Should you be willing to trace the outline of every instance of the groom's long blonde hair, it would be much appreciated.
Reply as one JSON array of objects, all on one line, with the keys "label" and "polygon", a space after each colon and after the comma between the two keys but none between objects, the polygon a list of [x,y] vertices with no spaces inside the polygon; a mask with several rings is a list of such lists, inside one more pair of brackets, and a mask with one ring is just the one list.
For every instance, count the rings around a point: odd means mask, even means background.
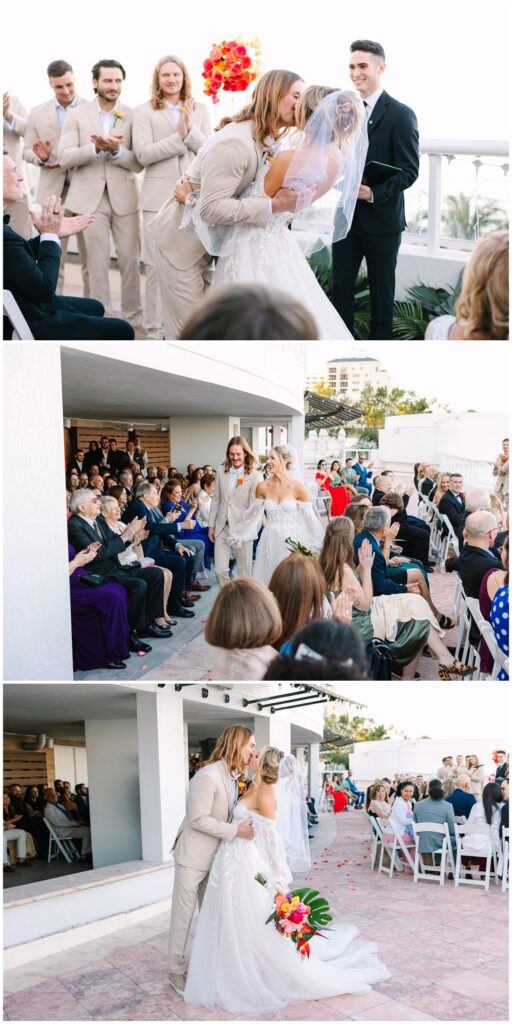
[{"label": "groom's long blonde hair", "polygon": [[254,731],[243,725],[233,725],[226,728],[220,736],[210,757],[205,763],[206,765],[215,763],[224,758],[230,773],[234,771],[245,772],[246,768],[242,758],[242,748],[247,745]]},{"label": "groom's long blonde hair", "polygon": [[281,69],[276,69],[265,73],[258,81],[254,89],[251,102],[232,117],[224,117],[215,130],[219,130],[229,123],[234,122],[244,122],[253,119],[255,123],[254,137],[260,144],[265,145],[266,140],[269,135],[276,139],[287,133],[288,128],[279,128],[279,103],[297,80],[302,81],[302,76],[294,72]]}]

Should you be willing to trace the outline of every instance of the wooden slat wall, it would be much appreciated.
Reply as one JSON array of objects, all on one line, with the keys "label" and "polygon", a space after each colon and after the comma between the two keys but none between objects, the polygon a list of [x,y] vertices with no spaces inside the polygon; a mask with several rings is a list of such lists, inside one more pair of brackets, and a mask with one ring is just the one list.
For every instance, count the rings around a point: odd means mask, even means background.
[{"label": "wooden slat wall", "polygon": [[54,754],[53,750],[44,749],[40,751],[4,751],[4,788],[15,783],[19,784],[23,791],[27,785],[49,784],[54,778]]},{"label": "wooden slat wall", "polygon": [[[86,452],[91,440],[99,441],[102,434],[116,438],[118,450],[124,450],[127,437],[126,425],[117,422],[77,420],[73,421],[77,429],[78,443]],[[142,443],[148,454],[149,464],[161,465],[168,469],[170,462],[170,435],[156,430],[141,428],[139,432]]]}]

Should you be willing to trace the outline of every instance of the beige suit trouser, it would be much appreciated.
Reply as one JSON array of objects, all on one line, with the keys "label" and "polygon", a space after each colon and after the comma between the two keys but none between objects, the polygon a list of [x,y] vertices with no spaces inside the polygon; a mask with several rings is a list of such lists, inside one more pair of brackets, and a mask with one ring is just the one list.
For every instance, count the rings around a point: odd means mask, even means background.
[{"label": "beige suit trouser", "polygon": [[189,315],[194,309],[212,283],[213,271],[213,261],[211,256],[206,253],[193,265],[185,269],[179,269],[173,266],[155,243],[154,250],[155,265],[160,293],[164,326],[164,337],[168,340],[176,340],[179,336],[182,327]]},{"label": "beige suit trouser", "polygon": [[[79,232],[75,237],[79,254],[83,286],[83,296],[88,298],[90,294],[89,285],[89,281],[87,265],[87,253],[85,241],[84,232]],[[60,295],[64,294],[65,288],[65,263],[67,252],[69,238],[65,238],[61,240],[61,258],[56,294]],[[64,186],[61,196],[61,200],[64,206],[69,189],[69,184]],[[74,214],[66,209],[65,216],[74,216]]]},{"label": "beige suit trouser", "polygon": [[112,305],[109,280],[110,260],[110,231],[114,240],[121,277],[121,312],[124,319],[133,324],[140,324],[142,319],[139,260],[140,246],[139,212],[122,215],[116,214],[111,205],[106,187],[102,198],[94,213],[94,222],[84,231],[89,277],[90,295],[104,304],[106,316],[112,316]]},{"label": "beige suit trouser", "polygon": [[155,245],[147,230],[147,224],[156,216],[154,211],[143,210],[144,254],[145,287],[144,310],[144,326],[148,335],[158,334],[161,338],[163,321],[162,314],[162,305],[160,294],[158,277],[155,265]]},{"label": "beige suit trouser", "polygon": [[251,577],[252,571],[252,555],[253,541],[246,542],[240,547],[233,548],[227,539],[229,527],[225,526],[220,533],[215,535],[214,558],[214,566],[220,586],[227,584],[230,578],[229,573],[229,563],[232,556],[236,559],[236,572],[238,577]]},{"label": "beige suit trouser", "polygon": [[176,864],[175,869],[171,911],[168,954],[168,966],[169,974],[180,975],[185,974],[185,950],[196,905],[198,902],[200,911],[207,884],[209,871],[196,869],[178,864]]},{"label": "beige suit trouser", "polygon": [[13,231],[20,235],[26,240],[28,240],[35,236],[37,233],[30,216],[27,196],[23,194],[23,197],[13,203],[9,204],[4,210],[4,214],[8,214],[10,218],[9,225]]}]

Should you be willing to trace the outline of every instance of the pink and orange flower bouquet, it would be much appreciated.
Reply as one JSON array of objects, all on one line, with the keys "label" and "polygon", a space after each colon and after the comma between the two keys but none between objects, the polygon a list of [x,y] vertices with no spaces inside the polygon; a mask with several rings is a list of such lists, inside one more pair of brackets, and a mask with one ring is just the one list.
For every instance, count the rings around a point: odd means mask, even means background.
[{"label": "pink and orange flower bouquet", "polygon": [[204,93],[212,98],[214,104],[219,102],[218,92],[222,89],[227,92],[245,92],[249,86],[261,74],[261,52],[260,43],[258,39],[246,43],[238,39],[213,45],[208,56],[203,63]]},{"label": "pink and orange flower bouquet", "polygon": [[[310,954],[310,942],[317,935],[323,935],[320,929],[331,923],[330,907],[328,901],[315,890],[304,888],[285,893],[279,891],[274,898],[274,910],[265,923],[273,922],[278,932],[285,937],[291,939],[300,955],[309,958]],[[266,879],[259,873],[255,878],[261,885],[266,885]]]}]

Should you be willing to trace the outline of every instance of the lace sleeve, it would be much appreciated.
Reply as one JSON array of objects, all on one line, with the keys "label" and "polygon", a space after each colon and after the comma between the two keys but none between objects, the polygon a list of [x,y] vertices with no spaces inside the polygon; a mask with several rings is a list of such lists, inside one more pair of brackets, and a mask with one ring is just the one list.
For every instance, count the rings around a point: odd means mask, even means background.
[{"label": "lace sleeve", "polygon": [[298,502],[299,516],[299,528],[301,536],[297,538],[301,543],[316,550],[320,550],[322,546],[324,537],[324,530],[320,519],[314,510],[311,502]]},{"label": "lace sleeve", "polygon": [[255,833],[255,841],[262,860],[262,873],[266,879],[269,892],[282,890],[286,890],[292,881],[292,875],[286,859],[284,845],[275,827],[275,822],[270,820],[263,822],[260,818]]},{"label": "lace sleeve", "polygon": [[264,499],[255,499],[249,506],[242,521],[229,527],[228,542],[234,547],[241,547],[243,543],[256,539],[261,525],[264,512]]}]

